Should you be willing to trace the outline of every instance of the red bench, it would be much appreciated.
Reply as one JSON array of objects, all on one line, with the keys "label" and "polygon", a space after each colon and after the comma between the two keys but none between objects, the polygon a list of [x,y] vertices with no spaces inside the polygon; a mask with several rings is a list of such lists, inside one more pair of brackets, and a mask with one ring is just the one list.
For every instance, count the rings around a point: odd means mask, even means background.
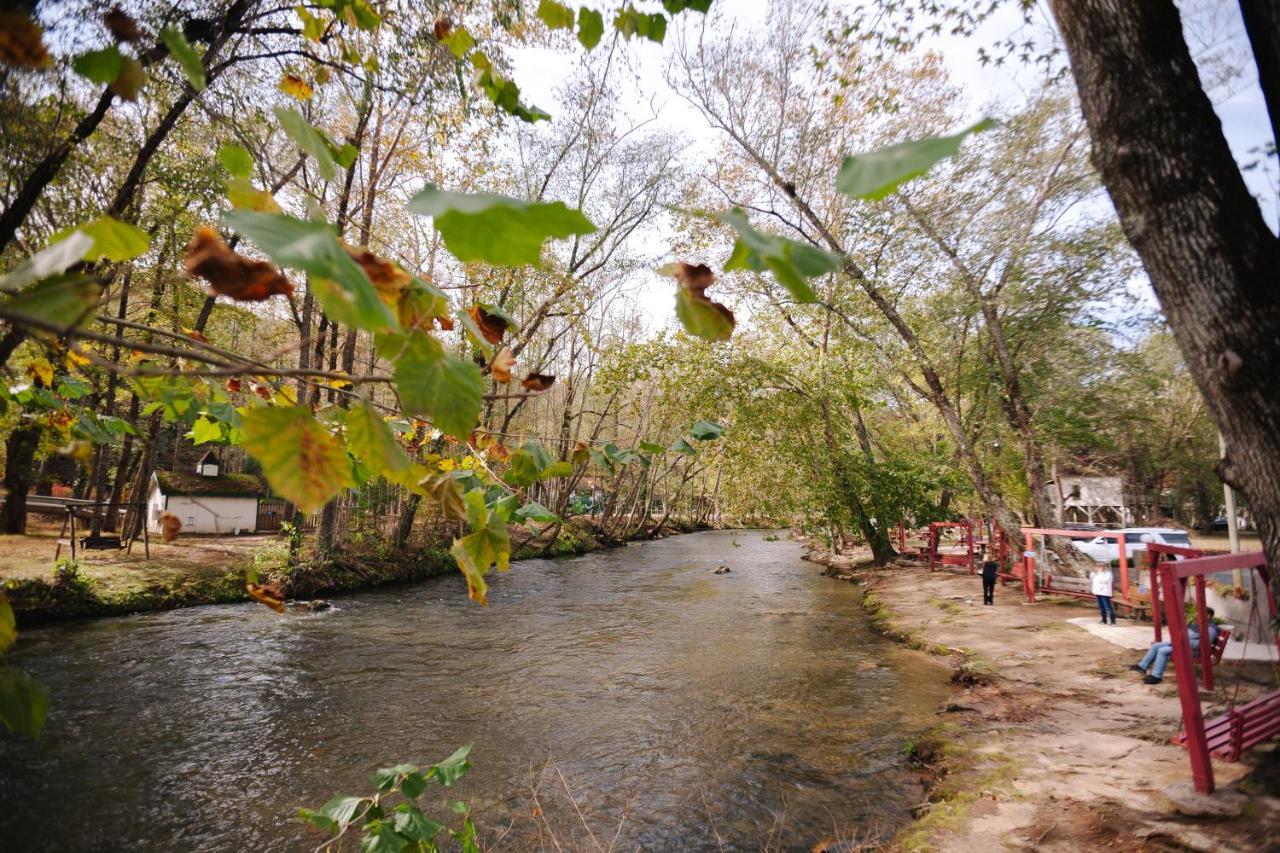
[{"label": "red bench", "polygon": [[[1261,696],[1205,723],[1205,730],[1209,749],[1213,755],[1230,762],[1238,761],[1242,752],[1280,733],[1280,689]],[[1182,731],[1174,737],[1173,743],[1186,746],[1186,732]]]}]

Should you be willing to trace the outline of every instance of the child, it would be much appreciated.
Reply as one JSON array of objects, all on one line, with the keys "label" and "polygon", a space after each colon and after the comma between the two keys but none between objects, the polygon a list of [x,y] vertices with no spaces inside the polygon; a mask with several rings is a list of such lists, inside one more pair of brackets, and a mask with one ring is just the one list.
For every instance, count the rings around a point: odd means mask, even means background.
[{"label": "child", "polygon": [[1101,624],[1107,624],[1109,618],[1111,626],[1116,624],[1115,610],[1112,603],[1113,585],[1113,577],[1110,567],[1099,564],[1090,575],[1092,592],[1096,597],[1101,616]]},{"label": "child", "polygon": [[983,599],[984,605],[994,605],[994,592],[998,570],[998,565],[996,561],[990,558],[985,548],[980,554],[983,560],[982,567]]}]

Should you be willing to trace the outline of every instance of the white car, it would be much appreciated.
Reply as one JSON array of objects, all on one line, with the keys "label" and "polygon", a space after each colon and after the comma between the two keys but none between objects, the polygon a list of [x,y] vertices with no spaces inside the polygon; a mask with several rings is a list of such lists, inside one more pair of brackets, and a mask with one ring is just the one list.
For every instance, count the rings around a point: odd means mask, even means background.
[{"label": "white car", "polygon": [[[1151,542],[1189,548],[1191,544],[1188,533],[1182,530],[1167,528],[1127,528],[1113,532],[1124,534],[1126,558],[1130,565],[1137,565],[1136,555],[1146,550],[1147,544]],[[1104,536],[1099,536],[1089,540],[1070,542],[1075,548],[1097,562],[1107,564],[1119,558],[1119,547],[1116,539]]]}]

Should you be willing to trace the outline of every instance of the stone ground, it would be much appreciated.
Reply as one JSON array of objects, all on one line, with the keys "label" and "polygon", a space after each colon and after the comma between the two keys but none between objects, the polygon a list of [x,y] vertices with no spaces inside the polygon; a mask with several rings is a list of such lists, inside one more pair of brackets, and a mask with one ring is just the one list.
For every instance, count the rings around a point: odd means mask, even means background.
[{"label": "stone ground", "polygon": [[[1274,746],[1254,751],[1242,764],[1213,763],[1218,792],[1207,797],[1193,791],[1188,753],[1169,742],[1182,720],[1172,666],[1160,686],[1144,686],[1139,675],[1125,668],[1141,656],[1067,621],[1088,615],[1086,602],[1057,600],[1026,605],[1014,585],[997,588],[995,606],[982,606],[980,579],[902,564],[885,570],[854,571],[851,558],[813,556],[846,579],[856,577],[867,586],[869,607],[885,632],[937,654],[950,655],[956,667],[957,695],[940,711],[936,742],[917,752],[921,763],[938,773],[930,804],[920,809],[920,820],[897,839],[900,848],[948,851],[1123,849],[1233,851],[1280,850],[1280,802],[1273,787],[1249,778],[1258,761],[1274,763]],[[1204,696],[1207,717],[1235,690],[1241,700],[1275,684],[1274,663],[1223,664],[1215,697]]]}]

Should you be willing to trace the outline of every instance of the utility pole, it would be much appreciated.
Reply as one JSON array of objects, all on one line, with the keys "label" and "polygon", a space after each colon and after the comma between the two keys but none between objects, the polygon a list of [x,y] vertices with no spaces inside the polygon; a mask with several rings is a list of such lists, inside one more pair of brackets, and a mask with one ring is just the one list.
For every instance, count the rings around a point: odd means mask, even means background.
[{"label": "utility pole", "polygon": [[[1234,491],[1230,485],[1224,482],[1225,514],[1229,541],[1230,553],[1240,553],[1240,547]],[[1243,588],[1243,572],[1240,568],[1233,571],[1233,586],[1237,591]],[[1226,449],[1225,440],[1219,431],[1220,458],[1226,459]]]}]

